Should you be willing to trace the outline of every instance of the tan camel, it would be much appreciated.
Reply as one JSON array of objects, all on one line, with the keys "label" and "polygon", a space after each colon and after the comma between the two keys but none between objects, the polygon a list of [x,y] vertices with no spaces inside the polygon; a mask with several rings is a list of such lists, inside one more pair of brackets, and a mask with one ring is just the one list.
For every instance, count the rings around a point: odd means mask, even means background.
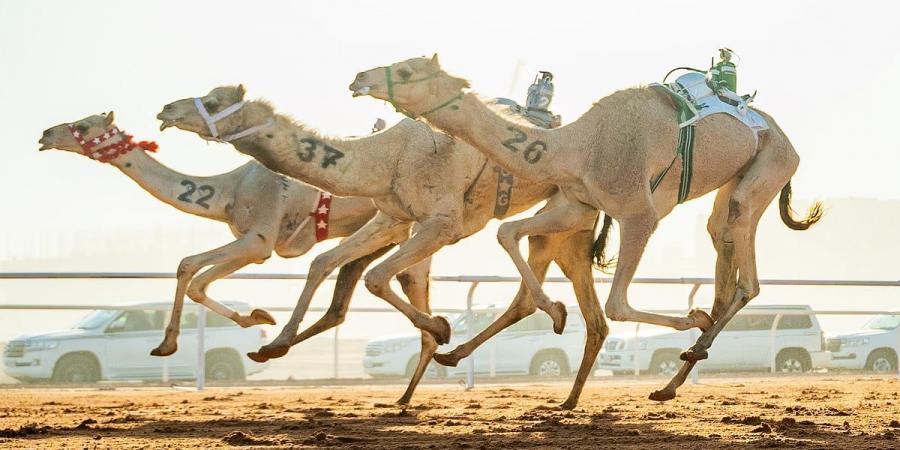
[{"label": "tan camel", "polygon": [[[115,151],[107,157],[102,153],[124,144],[123,136],[113,124],[113,112],[106,115],[94,115],[70,124],[63,124],[46,130],[40,140],[42,150],[54,148],[78,153],[109,163],[127,175],[158,199],[184,212],[227,223],[237,240],[225,246],[183,259],[179,266],[175,303],[163,343],[150,353],[156,356],[168,356],[176,351],[184,295],[244,327],[260,324],[275,324],[274,318],[264,310],[256,309],[244,316],[207,296],[206,290],[210,283],[228,275],[251,263],[262,263],[274,252],[283,257],[290,258],[304,255],[320,240],[345,237],[358,229],[375,214],[374,204],[367,198],[331,197],[326,236],[310,218],[310,211],[321,202],[321,193],[312,187],[277,174],[252,161],[228,173],[207,177],[185,175],[170,169],[142,151],[128,151],[141,148],[133,146],[121,154]],[[390,248],[384,248],[371,255],[343,266],[339,274],[332,304],[326,314],[303,334],[304,339],[341,323],[347,311],[355,285],[367,265]],[[428,260],[399,276],[404,289],[412,296],[427,298]],[[95,137],[106,142],[98,142],[88,151],[77,141],[76,136],[90,145]],[[210,265],[214,266],[195,278],[198,270]]]},{"label": "tan camel", "polygon": [[[320,282],[336,267],[392,243],[400,243],[398,251],[365,274],[367,288],[406,315],[423,332],[421,353],[430,359],[439,344],[449,341],[450,327],[444,318],[430,316],[428,305],[412,299],[411,306],[389,288],[388,280],[399,271],[427,257],[443,247],[481,230],[493,216],[507,217],[527,209],[557,191],[553,185],[512,180],[481,153],[421,123],[409,119],[379,133],[359,139],[339,139],[324,136],[275,112],[263,101],[243,102],[243,87],[218,87],[199,100],[185,99],[167,105],[158,116],[164,127],[174,126],[210,139],[214,138],[206,118],[227,109],[235,113],[216,121],[216,132],[239,134],[251,129],[260,131],[231,141],[237,150],[253,157],[271,169],[341,195],[373,198],[379,211],[373,219],[336,248],[317,257],[310,268],[309,277],[290,321],[275,340],[250,356],[256,360],[283,356],[294,342],[296,331]],[[573,406],[590,371],[607,331],[594,290],[589,259],[576,256],[574,249],[590,248],[596,218],[594,214],[563,233],[532,239],[529,261],[541,278],[554,259],[574,282],[576,295],[587,322],[587,339],[584,356],[569,401]],[[501,319],[513,323],[540,308],[552,316],[556,333],[562,332],[567,311],[561,303],[534,303],[522,285],[514,303]],[[478,335],[483,340],[503,328],[493,327]],[[399,402],[407,403],[412,391],[407,391]],[[420,359],[420,369],[428,362]],[[239,113],[232,105],[241,104]],[[417,227],[410,238],[412,224]]]},{"label": "tan camel", "polygon": [[431,58],[416,58],[359,73],[349,88],[357,95],[367,95],[390,102],[401,112],[426,119],[429,123],[469,143],[517,176],[558,185],[568,201],[555,208],[525,220],[503,223],[497,237],[508,252],[537,302],[549,301],[519,251],[518,241],[521,237],[566,231],[601,209],[619,221],[621,240],[617,267],[605,312],[611,320],[645,322],[683,330],[695,326],[704,331],[697,343],[680,355],[686,364],[668,387],[651,395],[654,400],[670,400],[695,362],[707,358],[712,341],[731,318],[759,292],[754,243],[757,222],[768,204],[781,191],[780,209],[783,222],[792,229],[804,230],[821,218],[821,205],[815,203],[805,220],[794,220],[790,206],[790,180],[800,161],[786,136],[771,117],[764,114],[771,128],[757,139],[750,129],[724,114],[707,117],[696,126],[695,163],[689,200],[719,189],[708,228],[718,255],[716,271],[716,297],[711,317],[697,309],[684,318],[637,311],[629,306],[626,293],[648,240],[660,220],[677,204],[680,169],[666,177],[653,193],[650,183],[672,163],[678,134],[676,115],[668,99],[648,88],[624,89],[600,100],[580,118],[567,126],[550,130],[514,123],[487,106],[477,95],[465,91],[469,82],[443,72],[436,54]]}]

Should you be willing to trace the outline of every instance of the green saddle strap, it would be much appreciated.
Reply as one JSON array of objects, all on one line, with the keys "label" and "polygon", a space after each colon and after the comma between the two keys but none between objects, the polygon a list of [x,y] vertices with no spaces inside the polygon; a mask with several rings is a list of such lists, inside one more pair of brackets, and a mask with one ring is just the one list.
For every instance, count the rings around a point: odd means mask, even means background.
[{"label": "green saddle strap", "polygon": [[680,128],[676,155],[668,167],[651,182],[651,193],[655,191],[663,179],[675,163],[679,156],[682,158],[682,171],[678,194],[678,204],[682,203],[687,199],[690,189],[692,174],[692,165],[694,138],[694,125],[690,125]]}]

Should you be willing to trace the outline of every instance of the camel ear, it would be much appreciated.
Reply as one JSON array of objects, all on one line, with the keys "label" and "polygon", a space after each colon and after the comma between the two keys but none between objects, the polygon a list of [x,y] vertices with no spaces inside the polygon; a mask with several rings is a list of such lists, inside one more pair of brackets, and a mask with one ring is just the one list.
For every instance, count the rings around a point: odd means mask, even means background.
[{"label": "camel ear", "polygon": [[244,99],[245,93],[245,88],[243,84],[239,84],[236,90],[237,101],[241,101]]},{"label": "camel ear", "polygon": [[436,54],[435,52],[429,62],[429,66],[433,69],[440,69],[440,65],[437,52]]},{"label": "camel ear", "polygon": [[108,127],[112,125],[114,121],[114,113],[115,112],[111,111],[109,113],[104,116],[105,125]]}]

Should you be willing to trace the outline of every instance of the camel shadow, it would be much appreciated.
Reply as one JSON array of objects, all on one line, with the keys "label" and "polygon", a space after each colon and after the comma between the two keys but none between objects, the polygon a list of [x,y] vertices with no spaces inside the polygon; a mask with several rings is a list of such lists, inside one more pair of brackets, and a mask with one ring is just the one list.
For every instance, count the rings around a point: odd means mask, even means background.
[{"label": "camel shadow", "polygon": [[507,449],[532,448],[703,449],[746,449],[800,447],[811,449],[855,448],[882,449],[896,448],[896,438],[889,432],[884,435],[860,434],[838,426],[806,420],[785,418],[777,422],[763,420],[758,417],[692,418],[689,414],[677,412],[648,412],[638,416],[609,406],[601,412],[571,411],[541,406],[528,410],[503,414],[504,408],[450,410],[425,403],[406,408],[376,404],[374,408],[357,412],[320,407],[274,407],[264,404],[264,408],[246,407],[249,418],[224,417],[198,420],[148,419],[132,414],[67,429],[50,429],[24,438],[40,446],[42,439],[77,436],[111,438],[121,441],[134,437],[180,442],[187,446],[207,446],[212,442],[226,446],[259,448],[330,447],[369,449],[435,448]]}]

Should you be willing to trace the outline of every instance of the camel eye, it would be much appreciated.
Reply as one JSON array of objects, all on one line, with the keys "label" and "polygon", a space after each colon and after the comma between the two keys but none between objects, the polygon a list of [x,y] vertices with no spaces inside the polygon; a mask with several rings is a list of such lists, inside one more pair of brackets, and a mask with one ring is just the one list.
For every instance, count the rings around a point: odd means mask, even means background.
[{"label": "camel eye", "polygon": [[212,111],[218,108],[218,103],[215,101],[207,101],[203,103],[205,108],[210,111]]},{"label": "camel eye", "polygon": [[89,129],[89,126],[82,124],[78,124],[76,127],[77,130],[82,134],[86,133]]},{"label": "camel eye", "polygon": [[398,69],[398,74],[402,80],[407,81],[412,76],[411,72],[405,69],[400,69],[399,71]]}]

